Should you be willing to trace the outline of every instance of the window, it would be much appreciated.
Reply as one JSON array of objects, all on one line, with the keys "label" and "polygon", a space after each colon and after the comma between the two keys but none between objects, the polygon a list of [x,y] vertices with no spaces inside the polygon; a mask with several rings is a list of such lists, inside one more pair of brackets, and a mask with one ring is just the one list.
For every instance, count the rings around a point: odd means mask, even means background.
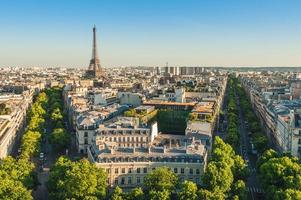
[{"label": "window", "polygon": [[298,144],[301,144],[301,139],[299,139],[298,142]]},{"label": "window", "polygon": [[129,168],[128,171],[128,173],[132,173],[132,168]]},{"label": "window", "polygon": [[140,173],[140,168],[137,168],[137,173]]},{"label": "window", "polygon": [[115,178],[115,182],[114,180],[115,185],[118,185],[118,178]]},{"label": "window", "polygon": [[125,173],[125,168],[122,168],[122,173]]},{"label": "window", "polygon": [[130,177],[128,177],[128,184],[132,184],[132,178]]},{"label": "window", "polygon": [[193,174],[193,170],[194,169],[190,168],[189,173],[192,174]]},{"label": "window", "polygon": [[178,173],[178,168],[174,168],[174,173],[178,174],[176,173]]},{"label": "window", "polygon": [[184,168],[181,168],[181,174],[184,174],[185,171]]},{"label": "window", "polygon": [[118,174],[119,173],[119,169],[117,168],[115,168],[115,174]]},{"label": "window", "polygon": [[196,174],[200,174],[200,170],[198,169],[196,169]]},{"label": "window", "polygon": [[87,145],[88,143],[88,139],[86,137],[84,140],[84,144]]},{"label": "window", "polygon": [[147,168],[143,168],[143,173],[147,173]]},{"label": "window", "polygon": [[137,177],[137,184],[140,184],[140,177]]},{"label": "window", "polygon": [[84,137],[88,137],[88,132],[84,132]]},{"label": "window", "polygon": [[121,184],[124,185],[125,183],[125,178],[123,176],[121,179]]},{"label": "window", "polygon": [[109,175],[110,173],[110,169],[106,169],[106,171]]}]

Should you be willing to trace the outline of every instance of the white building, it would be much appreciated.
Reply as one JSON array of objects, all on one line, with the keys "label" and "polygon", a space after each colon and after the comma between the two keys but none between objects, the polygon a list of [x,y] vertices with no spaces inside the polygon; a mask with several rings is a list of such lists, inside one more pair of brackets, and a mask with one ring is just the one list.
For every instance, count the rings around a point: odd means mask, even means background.
[{"label": "white building", "polygon": [[88,157],[90,161],[95,163],[98,166],[105,169],[108,174],[107,182],[112,187],[117,185],[121,187],[135,187],[143,184],[145,176],[150,172],[159,167],[164,166],[169,167],[172,171],[179,176],[180,181],[189,180],[193,181],[198,184],[202,184],[200,178],[203,173],[206,166],[207,154],[206,148],[198,141],[181,142],[179,146],[165,146],[163,144],[156,144],[149,142],[148,146],[136,147],[126,147],[120,146],[120,142],[110,142],[99,139],[88,149]]},{"label": "white building", "polygon": [[15,94],[8,95],[4,95],[0,96],[0,103],[4,103],[8,107],[11,109],[11,112],[6,115],[0,115],[0,158],[3,158],[11,154],[14,146],[15,142],[20,138],[24,131],[26,126],[26,114],[28,109],[32,102],[33,92],[26,91],[21,95],[13,95]]},{"label": "white building", "polygon": [[77,118],[76,125],[76,142],[78,150],[78,152],[83,153],[87,153],[87,148],[91,145],[93,141],[92,140],[96,133],[100,127],[100,124],[104,123],[105,121],[109,120],[114,117],[121,114],[124,111],[128,109],[128,107],[126,106],[121,106],[117,104],[116,104],[105,107],[95,107],[91,110],[84,112],[80,113]]},{"label": "white building", "polygon": [[282,149],[283,152],[287,152],[292,154],[294,156],[301,157],[301,110],[290,110],[288,114],[284,114],[278,115],[277,121],[276,136],[278,143],[278,144]]}]

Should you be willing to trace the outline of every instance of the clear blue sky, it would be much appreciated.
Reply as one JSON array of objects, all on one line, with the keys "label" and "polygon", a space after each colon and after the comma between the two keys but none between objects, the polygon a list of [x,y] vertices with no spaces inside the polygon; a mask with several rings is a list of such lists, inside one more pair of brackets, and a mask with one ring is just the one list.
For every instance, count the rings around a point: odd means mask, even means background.
[{"label": "clear blue sky", "polygon": [[92,26],[96,24],[98,31],[98,45],[102,65],[106,67],[126,65],[165,65],[166,60],[172,65],[227,66],[301,66],[301,0],[295,0],[97,0],[35,0],[2,0],[0,4],[0,66],[52,66],[87,67],[91,56],[92,36]]}]

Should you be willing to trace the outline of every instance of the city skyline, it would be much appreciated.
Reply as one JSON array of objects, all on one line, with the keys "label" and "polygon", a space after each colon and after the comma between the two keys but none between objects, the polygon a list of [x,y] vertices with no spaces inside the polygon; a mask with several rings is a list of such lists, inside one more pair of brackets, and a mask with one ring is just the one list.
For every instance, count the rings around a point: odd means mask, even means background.
[{"label": "city skyline", "polygon": [[2,29],[0,36],[0,67],[18,66],[23,67],[33,66],[56,67],[79,67],[84,69],[88,67],[87,61],[91,55],[91,42],[90,31],[94,23],[98,28],[98,47],[102,67],[129,66],[164,66],[167,61],[170,66],[223,66],[227,67],[238,66],[301,66],[300,49],[301,39],[301,22],[298,21],[301,2],[295,1],[268,0],[260,1],[224,1],[220,0],[212,1],[157,1],[93,1],[89,3],[65,1],[45,1],[41,3],[37,1],[30,1],[24,2],[18,1],[2,3],[0,10],[0,22]]}]

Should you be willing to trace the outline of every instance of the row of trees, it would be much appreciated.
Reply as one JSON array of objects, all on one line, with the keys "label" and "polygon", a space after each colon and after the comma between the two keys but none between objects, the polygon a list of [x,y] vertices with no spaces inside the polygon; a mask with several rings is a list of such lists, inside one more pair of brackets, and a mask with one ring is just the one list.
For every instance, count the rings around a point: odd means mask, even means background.
[{"label": "row of trees", "polygon": [[85,159],[74,162],[65,157],[60,157],[57,161],[55,165],[51,167],[50,172],[49,179],[47,183],[47,187],[49,192],[49,198],[57,200],[74,199],[85,199],[89,200],[96,199],[104,199],[106,196],[107,185],[106,184],[107,175],[103,169],[98,168],[93,164],[86,160]]},{"label": "row of trees", "polygon": [[246,190],[245,181],[249,174],[248,168],[246,163],[240,156],[235,154],[235,152],[232,147],[228,144],[222,141],[222,139],[218,137],[215,137],[211,159],[208,165],[205,173],[203,177],[204,189],[200,189],[199,196],[203,199],[217,200],[228,199],[246,199]]},{"label": "row of trees", "polygon": [[240,105],[244,112],[244,116],[249,125],[249,129],[251,133],[250,136],[251,136],[251,140],[254,145],[256,149],[259,153],[263,153],[267,148],[268,144],[268,140],[261,127],[258,119],[254,113],[249,98],[245,98],[247,97],[246,93],[239,82],[235,77],[236,87],[237,93],[240,99]]},{"label": "row of trees", "polygon": [[227,113],[228,125],[226,141],[228,143],[236,150],[239,148],[240,142],[240,136],[238,126],[239,128],[238,119],[238,114],[237,116],[238,111],[235,99],[235,94],[236,84],[235,79],[231,78],[230,78],[228,82],[228,96]]},{"label": "row of trees", "polygon": [[0,161],[0,178],[1,182],[0,187],[0,199],[22,199],[27,200],[32,199],[31,190],[35,188],[38,184],[37,175],[35,171],[34,158],[39,153],[40,149],[41,139],[45,125],[46,107],[48,102],[48,98],[46,93],[42,92],[35,98],[35,102],[31,107],[28,113],[28,125],[24,134],[21,140],[21,145],[20,149],[21,151],[19,157],[15,159],[9,156],[4,159]]},{"label": "row of trees", "polygon": [[104,170],[95,166],[95,165],[84,159],[77,161],[71,161],[65,157],[60,157],[56,163],[51,169],[49,179],[47,185],[49,192],[49,198],[58,200],[71,199],[92,199],[131,200],[142,200],[146,199],[155,200],[164,200],[175,199],[184,200],[188,199],[193,200],[197,200],[198,192],[198,188],[196,184],[190,181],[186,181],[180,184],[177,175],[167,167],[160,167],[148,174],[145,179],[143,188],[138,187],[129,192],[123,192],[121,188],[117,187],[114,190],[111,194],[107,194],[107,175]]},{"label": "row of trees", "polygon": [[121,188],[116,187],[112,194],[107,195],[107,175],[104,170],[95,166],[95,165],[84,159],[74,162],[65,157],[60,157],[56,163],[51,169],[49,179],[47,185],[50,195],[50,199],[95,199],[130,200],[149,199],[153,200],[157,199],[164,200],[170,199],[172,194],[175,195],[176,188],[179,188],[178,197],[180,199],[190,199],[192,200],[197,199],[197,186],[195,183],[187,181],[180,185],[177,175],[168,168],[164,167],[158,168],[146,176],[143,189],[139,187],[129,192],[123,192]]},{"label": "row of trees", "polygon": [[49,138],[49,141],[53,148],[58,152],[60,152],[67,148],[69,144],[70,140],[70,136],[67,132],[64,126],[64,116],[63,112],[62,93],[62,89],[58,87],[54,87],[45,91],[49,97],[49,100],[48,113],[50,113],[48,117],[50,123],[49,124],[48,128],[52,130],[52,132]]},{"label": "row of trees", "polygon": [[257,165],[259,178],[266,193],[267,199],[282,200],[297,200],[301,199],[301,166],[300,161],[298,158],[287,155],[281,155],[271,149],[264,152],[258,161]]}]

